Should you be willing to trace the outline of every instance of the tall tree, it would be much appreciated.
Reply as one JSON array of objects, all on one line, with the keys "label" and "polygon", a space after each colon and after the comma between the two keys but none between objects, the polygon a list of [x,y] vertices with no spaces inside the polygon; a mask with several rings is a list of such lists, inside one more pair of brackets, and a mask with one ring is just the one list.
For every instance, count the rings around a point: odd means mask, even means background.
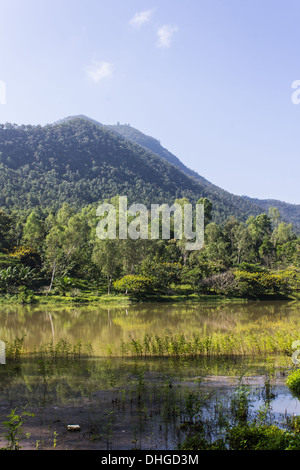
[{"label": "tall tree", "polygon": [[41,251],[43,245],[44,237],[44,229],[42,221],[38,218],[36,212],[32,211],[28,217],[24,227],[22,241],[24,245],[33,249]]},{"label": "tall tree", "polygon": [[92,261],[98,268],[107,278],[107,286],[108,294],[110,294],[113,281],[114,277],[120,269],[122,264],[122,260],[120,250],[120,244],[118,240],[105,239],[107,240],[95,240],[92,256]]},{"label": "tall tree", "polygon": [[12,231],[13,227],[13,220],[11,216],[7,215],[4,211],[0,210],[0,251],[9,250],[13,245],[14,239]]}]

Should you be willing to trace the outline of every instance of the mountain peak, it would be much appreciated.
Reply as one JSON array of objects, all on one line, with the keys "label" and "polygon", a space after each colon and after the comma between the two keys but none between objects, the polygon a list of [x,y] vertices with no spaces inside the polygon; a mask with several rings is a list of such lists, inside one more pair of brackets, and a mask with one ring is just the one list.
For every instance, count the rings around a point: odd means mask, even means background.
[{"label": "mountain peak", "polygon": [[[241,220],[245,220],[251,215],[257,215],[268,210],[273,201],[261,201],[234,195],[216,186],[186,166],[174,155],[162,146],[157,139],[148,136],[128,125],[105,125],[87,116],[81,114],[67,117],[55,123],[44,127],[25,126],[26,132],[22,126],[11,126],[8,133],[4,127],[0,128],[0,207],[11,208],[29,208],[39,206],[59,207],[63,202],[71,202],[76,206],[95,203],[118,195],[127,195],[129,199],[149,205],[153,203],[173,203],[175,199],[186,197],[195,204],[202,197],[207,197],[213,204],[214,220],[218,223],[223,223],[232,215]],[[274,201],[281,214],[284,221],[292,222],[297,230],[300,224],[300,207]]]},{"label": "mountain peak", "polygon": [[95,124],[99,126],[103,126],[102,125],[100,122],[93,119],[83,114],[78,115],[68,116],[55,122],[55,124],[59,124],[72,121],[74,120],[78,120],[79,119],[94,123]]}]

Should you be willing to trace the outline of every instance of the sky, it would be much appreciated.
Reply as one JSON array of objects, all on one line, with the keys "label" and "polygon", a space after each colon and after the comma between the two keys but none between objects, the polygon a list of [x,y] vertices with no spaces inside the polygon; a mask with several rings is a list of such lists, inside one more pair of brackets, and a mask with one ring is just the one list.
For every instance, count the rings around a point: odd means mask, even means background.
[{"label": "sky", "polygon": [[84,114],[105,124],[126,123],[157,139],[186,165],[213,183],[235,194],[266,199],[276,199],[300,205],[299,177],[300,169],[300,80],[300,0],[59,0],[0,0],[0,122],[46,125],[69,115]]}]

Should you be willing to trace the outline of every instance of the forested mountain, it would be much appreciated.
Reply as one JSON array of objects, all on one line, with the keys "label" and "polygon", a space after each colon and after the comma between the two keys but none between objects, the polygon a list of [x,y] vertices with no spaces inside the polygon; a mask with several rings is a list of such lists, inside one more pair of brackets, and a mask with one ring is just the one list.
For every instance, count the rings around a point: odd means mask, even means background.
[{"label": "forested mountain", "polygon": [[66,118],[58,123],[40,126],[6,124],[0,126],[0,207],[7,209],[21,208],[30,209],[37,206],[59,208],[65,202],[69,202],[78,208],[119,194],[128,196],[130,203],[135,202],[144,203],[149,207],[151,203],[173,203],[176,198],[186,197],[195,204],[201,197],[207,197],[213,204],[213,217],[216,222],[223,223],[230,215],[245,221],[249,215],[257,215],[262,212],[261,207],[250,200],[234,195],[219,188],[185,167],[177,158],[162,147],[158,141],[142,134],[128,126],[106,126],[83,116]]},{"label": "forested mountain", "polygon": [[152,152],[158,155],[177,167],[189,176],[191,176],[202,182],[208,183],[208,181],[194,171],[185,166],[178,158],[161,145],[161,144],[158,140],[146,135],[134,128],[127,124],[124,125],[118,124],[116,125],[104,126],[109,129],[121,135],[125,138],[142,146],[146,148]]},{"label": "forested mountain", "polygon": [[[143,146],[165,159],[180,169],[185,173],[206,185],[218,192],[222,192],[222,190],[208,181],[196,172],[187,167],[175,156],[162,146],[158,140],[146,135],[127,124],[123,125],[117,124],[119,125],[112,125],[107,127],[126,138]],[[288,221],[293,224],[296,230],[300,232],[300,205],[296,205],[272,199],[264,200],[243,196],[244,199],[267,212],[271,206],[278,208],[283,220]]]},{"label": "forested mountain", "polygon": [[[96,124],[104,127],[122,136],[127,139],[144,147],[174,165],[189,176],[190,176],[199,181],[205,186],[206,186],[208,191],[213,191],[218,193],[225,192],[220,188],[210,182],[196,172],[192,170],[182,163],[180,159],[174,155],[161,145],[160,141],[139,131],[128,124],[104,125],[88,117],[82,115],[77,117],[79,117],[90,121]],[[283,220],[292,223],[296,231],[300,233],[300,205],[296,205],[276,200],[262,200],[245,196],[242,198],[267,212],[271,206],[278,208]],[[67,117],[66,121],[74,119],[74,117]]]}]

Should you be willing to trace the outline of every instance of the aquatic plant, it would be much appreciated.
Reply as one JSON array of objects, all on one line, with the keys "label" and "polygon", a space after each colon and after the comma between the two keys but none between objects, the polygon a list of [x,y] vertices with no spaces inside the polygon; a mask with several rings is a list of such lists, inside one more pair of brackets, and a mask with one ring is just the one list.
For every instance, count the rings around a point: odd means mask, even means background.
[{"label": "aquatic plant", "polygon": [[297,369],[295,370],[289,374],[286,380],[286,384],[290,389],[293,392],[297,395],[300,395],[300,369]]},{"label": "aquatic plant", "polygon": [[10,414],[7,416],[8,420],[3,422],[2,421],[2,425],[6,430],[4,437],[7,443],[5,447],[0,450],[19,450],[23,447],[20,444],[20,438],[23,432],[22,427],[26,420],[26,417],[34,417],[34,414],[27,411],[25,406],[20,414],[17,413],[17,408],[11,410]]},{"label": "aquatic plant", "polygon": [[227,433],[226,440],[229,450],[300,450],[300,435],[297,433],[292,433],[275,425],[264,425],[258,426],[255,424],[246,424],[232,427]]},{"label": "aquatic plant", "polygon": [[20,361],[22,357],[30,357],[34,356],[36,358],[49,358],[56,359],[61,358],[72,359],[79,358],[82,356],[91,356],[93,353],[93,348],[90,342],[88,343],[84,343],[80,340],[73,344],[63,339],[58,340],[56,343],[52,340],[43,344],[38,347],[34,346],[32,350],[27,351],[25,347],[25,342],[26,334],[20,338],[16,338],[12,341],[6,341],[6,355],[7,359],[16,361],[16,360]]},{"label": "aquatic plant", "polygon": [[210,335],[202,335],[198,332],[191,335],[173,334],[167,331],[164,336],[146,334],[143,339],[130,337],[128,341],[123,340],[119,350],[121,356],[149,357],[153,356],[180,357],[207,356],[218,356],[222,355],[227,356],[254,355],[285,354],[290,353],[292,341],[296,336],[297,331],[294,333],[288,330],[280,330],[269,332],[258,329],[254,331],[240,331],[225,333],[217,332]]}]

